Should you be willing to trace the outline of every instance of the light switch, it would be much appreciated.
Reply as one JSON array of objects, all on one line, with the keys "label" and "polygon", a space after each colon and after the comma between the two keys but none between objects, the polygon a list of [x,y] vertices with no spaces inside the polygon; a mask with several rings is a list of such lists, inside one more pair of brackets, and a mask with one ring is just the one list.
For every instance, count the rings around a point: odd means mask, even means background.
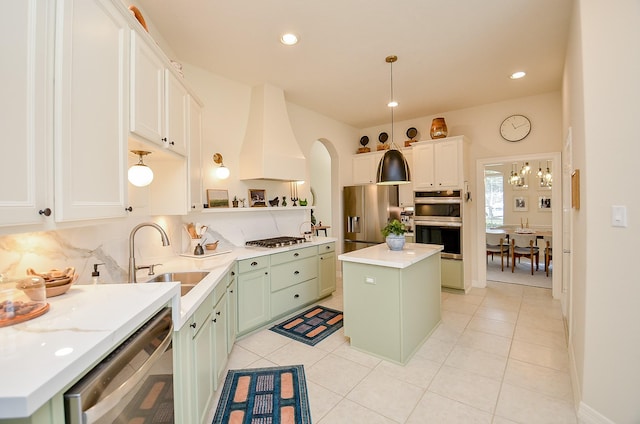
[{"label": "light switch", "polygon": [[627,215],[626,206],[620,206],[612,205],[611,210],[611,225],[614,227],[627,227]]},{"label": "light switch", "polygon": [[375,279],[374,277],[365,277],[365,283],[370,284],[376,284]]}]

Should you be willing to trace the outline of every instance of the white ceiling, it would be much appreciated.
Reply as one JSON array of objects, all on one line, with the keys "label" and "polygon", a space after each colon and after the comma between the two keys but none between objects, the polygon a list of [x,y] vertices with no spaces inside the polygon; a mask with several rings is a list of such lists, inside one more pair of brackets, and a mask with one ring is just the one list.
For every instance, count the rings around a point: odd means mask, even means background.
[{"label": "white ceiling", "polygon": [[[394,113],[394,120],[403,120],[560,89],[572,0],[272,0],[137,0],[143,15],[155,25],[150,31],[158,31],[178,56],[176,60],[192,64],[233,80],[251,85],[269,83],[283,89],[287,100],[359,128],[383,124],[390,120],[390,112],[386,105],[390,97],[390,66],[385,61],[386,55],[398,55],[398,61],[393,65],[394,95],[399,104]],[[288,47],[278,43],[282,32],[296,32],[302,41],[296,46]],[[510,80],[508,75],[517,70],[526,70],[527,76],[520,80]]]}]

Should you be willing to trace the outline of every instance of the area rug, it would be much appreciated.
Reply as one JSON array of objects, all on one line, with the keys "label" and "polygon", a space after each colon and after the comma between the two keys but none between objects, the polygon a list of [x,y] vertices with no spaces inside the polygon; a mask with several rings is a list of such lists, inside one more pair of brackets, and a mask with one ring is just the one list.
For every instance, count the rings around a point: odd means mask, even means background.
[{"label": "area rug", "polygon": [[230,370],[227,374],[212,424],[238,424],[242,423],[259,424],[310,424],[311,422],[304,370],[302,365],[238,370]]},{"label": "area rug", "polygon": [[164,375],[150,375],[145,381],[140,389],[130,403],[126,406],[125,411],[121,416],[126,418],[117,418],[113,424],[161,424],[174,422],[173,394],[173,376],[169,374]]},{"label": "area rug", "polygon": [[303,343],[313,346],[320,342],[343,326],[343,313],[340,311],[321,306],[314,306],[306,311],[270,328],[270,330]]},{"label": "area rug", "polygon": [[507,267],[505,261],[505,269],[502,273],[500,266],[500,259],[499,256],[493,262],[489,257],[487,265],[487,280],[545,288],[552,289],[552,272],[547,278],[544,269],[544,260],[539,265],[539,270],[534,272],[533,277],[531,274],[531,265],[527,258],[522,258],[521,262],[516,262],[516,268],[514,273],[511,272],[511,266]]}]

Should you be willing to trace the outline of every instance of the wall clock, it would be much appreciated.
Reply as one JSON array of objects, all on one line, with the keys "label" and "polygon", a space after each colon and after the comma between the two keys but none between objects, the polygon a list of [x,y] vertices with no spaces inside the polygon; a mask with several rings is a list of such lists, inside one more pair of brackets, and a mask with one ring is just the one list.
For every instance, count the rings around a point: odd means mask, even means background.
[{"label": "wall clock", "polygon": [[501,123],[500,128],[501,136],[506,140],[512,142],[520,141],[527,137],[531,130],[531,121],[525,116],[516,114],[508,117]]}]

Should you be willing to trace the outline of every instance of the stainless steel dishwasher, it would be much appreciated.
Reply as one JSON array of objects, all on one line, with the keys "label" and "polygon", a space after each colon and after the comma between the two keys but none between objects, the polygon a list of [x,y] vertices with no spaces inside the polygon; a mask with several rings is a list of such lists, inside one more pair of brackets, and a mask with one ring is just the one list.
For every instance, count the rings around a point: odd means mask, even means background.
[{"label": "stainless steel dishwasher", "polygon": [[110,423],[174,423],[173,392],[173,362],[171,344],[173,329],[170,308],[166,307],[145,323],[140,328],[99,363],[71,388],[64,394],[65,412],[65,420],[67,424]]}]

